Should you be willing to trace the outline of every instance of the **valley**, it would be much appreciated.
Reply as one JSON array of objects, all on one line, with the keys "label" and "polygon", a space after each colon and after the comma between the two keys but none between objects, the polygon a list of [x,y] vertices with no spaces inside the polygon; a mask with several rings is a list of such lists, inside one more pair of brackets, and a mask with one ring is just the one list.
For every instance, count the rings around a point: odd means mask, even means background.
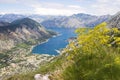
[{"label": "valley", "polygon": [[[79,28],[74,31],[77,33],[77,38],[73,39],[67,46],[67,47],[63,49],[64,52],[60,55],[57,56],[49,62],[46,63],[39,67],[39,69],[35,70],[35,71],[23,74],[16,74],[13,76],[7,79],[8,80],[16,79],[17,80],[21,79],[26,80],[34,80],[32,79],[39,80],[43,75],[43,77],[47,75],[49,76],[47,80],[88,80],[92,79],[93,80],[119,80],[120,78],[120,53],[120,35],[119,26],[115,26],[113,25],[118,25],[120,21],[120,13],[116,13],[107,23],[105,22],[104,22],[98,25],[91,29],[85,28]],[[36,74],[37,76],[38,74],[38,78],[34,78]],[[44,80],[43,78],[42,80]]]},{"label": "valley", "polygon": [[120,0],[0,0],[0,80],[120,80]]},{"label": "valley", "polygon": [[[91,76],[94,80],[95,79],[101,78],[103,80],[105,80],[107,75],[108,80],[109,80],[111,75],[107,72],[105,76],[103,74],[101,77],[100,73],[102,72],[104,74],[104,70],[103,72],[102,69],[108,70],[109,72],[109,68],[111,70],[115,69],[119,70],[119,57],[118,59],[120,49],[119,48],[119,22],[120,14],[119,12],[113,16],[103,16],[101,17],[93,16],[86,14],[79,14],[70,16],[66,18],[65,16],[60,17],[62,16],[57,17],[55,16],[51,18],[41,22],[41,24],[30,18],[23,17],[17,18],[18,19],[10,22],[0,22],[0,79],[3,80],[33,80],[35,76],[35,75],[39,74],[40,75],[48,75],[50,80],[80,80],[78,79],[85,80],[89,80]],[[115,77],[114,75],[115,71],[114,70],[111,74],[113,75],[112,80],[114,80],[113,78],[115,78],[119,79],[118,73]],[[109,65],[113,65],[113,68],[109,67]],[[103,58],[103,63],[101,62],[99,61],[102,61]],[[92,72],[88,74],[87,73],[87,72]],[[96,64],[100,62],[100,64]],[[96,70],[100,70],[100,72],[98,71]],[[9,19],[12,20],[14,19]],[[59,52],[60,54],[57,53]],[[115,54],[110,54],[113,53]],[[117,59],[118,61],[115,60]]]}]

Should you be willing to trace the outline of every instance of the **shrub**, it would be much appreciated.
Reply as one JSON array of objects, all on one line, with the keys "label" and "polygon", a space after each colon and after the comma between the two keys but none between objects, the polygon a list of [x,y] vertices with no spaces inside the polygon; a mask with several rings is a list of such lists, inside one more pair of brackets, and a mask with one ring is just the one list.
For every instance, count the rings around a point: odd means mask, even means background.
[{"label": "shrub", "polygon": [[88,29],[82,28],[84,29],[78,29],[75,31],[78,35],[77,40],[71,42],[66,50],[67,53],[69,53],[68,60],[72,61],[71,65],[66,68],[65,69],[61,74],[63,75],[60,77],[64,79],[62,80],[120,80],[120,45],[120,38],[119,36],[120,32],[117,28],[113,28],[111,29],[106,27],[107,24],[105,23],[101,23],[103,24],[100,24],[93,29]]}]

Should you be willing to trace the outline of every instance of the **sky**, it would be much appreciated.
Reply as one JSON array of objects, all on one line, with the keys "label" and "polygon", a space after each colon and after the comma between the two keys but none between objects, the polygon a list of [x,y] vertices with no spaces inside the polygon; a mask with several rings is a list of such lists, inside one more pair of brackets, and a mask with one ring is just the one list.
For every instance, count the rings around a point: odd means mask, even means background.
[{"label": "sky", "polygon": [[0,0],[0,14],[8,14],[12,13],[17,14],[32,14],[49,15],[63,15],[68,16],[73,14],[82,13],[90,14],[95,15],[105,15],[110,14],[112,15],[118,12],[119,10],[120,12],[120,0]]}]

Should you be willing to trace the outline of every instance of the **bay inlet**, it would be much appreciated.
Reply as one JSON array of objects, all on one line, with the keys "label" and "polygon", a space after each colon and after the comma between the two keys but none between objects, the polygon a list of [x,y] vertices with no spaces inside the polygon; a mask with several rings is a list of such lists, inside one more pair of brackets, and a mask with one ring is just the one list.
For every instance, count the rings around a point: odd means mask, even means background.
[{"label": "bay inlet", "polygon": [[42,43],[35,46],[32,51],[33,54],[44,54],[55,55],[59,55],[59,50],[63,48],[65,48],[68,43],[68,41],[67,40],[72,37],[76,36],[76,34],[74,32],[75,29],[67,28],[53,28],[50,30],[52,30],[59,33],[60,35],[53,37],[46,41]]}]

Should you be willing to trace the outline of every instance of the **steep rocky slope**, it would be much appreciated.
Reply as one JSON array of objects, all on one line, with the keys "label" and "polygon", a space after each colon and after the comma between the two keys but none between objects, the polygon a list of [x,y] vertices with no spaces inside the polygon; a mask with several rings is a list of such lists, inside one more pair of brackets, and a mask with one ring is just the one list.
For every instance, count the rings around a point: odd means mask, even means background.
[{"label": "steep rocky slope", "polygon": [[109,19],[107,23],[108,23],[108,27],[112,28],[115,27],[120,29],[120,12],[117,13]]},{"label": "steep rocky slope", "polygon": [[31,19],[27,18],[23,18],[23,19],[16,20],[9,24],[10,25],[1,26],[0,29],[0,51],[4,50],[5,49],[9,49],[13,47],[15,45],[19,43],[26,42],[34,42],[32,41],[37,40],[41,41],[49,38],[56,33],[46,30],[45,28],[35,21]]}]

